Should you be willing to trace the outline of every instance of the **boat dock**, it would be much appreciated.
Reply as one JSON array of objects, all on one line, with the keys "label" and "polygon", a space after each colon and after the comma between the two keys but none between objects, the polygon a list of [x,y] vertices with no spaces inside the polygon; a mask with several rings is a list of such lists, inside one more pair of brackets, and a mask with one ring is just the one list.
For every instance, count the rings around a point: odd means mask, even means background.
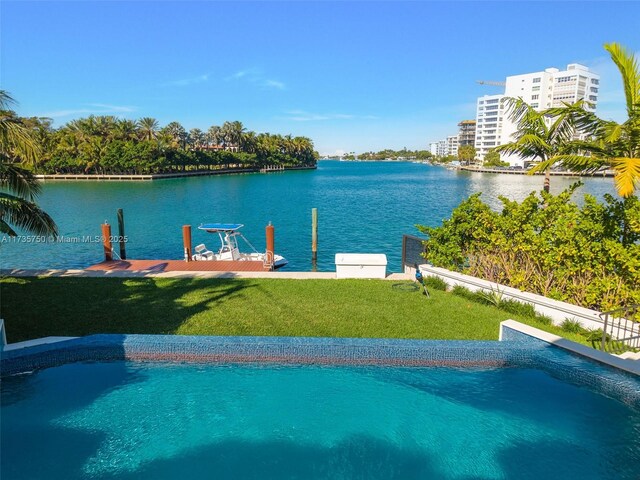
[{"label": "boat dock", "polygon": [[128,272],[164,273],[167,272],[261,272],[270,271],[270,266],[258,261],[193,261],[187,262],[183,260],[107,260],[87,267],[86,270],[91,271]]}]

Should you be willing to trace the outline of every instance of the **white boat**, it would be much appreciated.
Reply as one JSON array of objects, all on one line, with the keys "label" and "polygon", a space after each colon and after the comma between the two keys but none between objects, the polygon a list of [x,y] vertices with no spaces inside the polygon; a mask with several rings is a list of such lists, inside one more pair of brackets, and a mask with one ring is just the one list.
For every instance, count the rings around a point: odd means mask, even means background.
[{"label": "white boat", "polygon": [[[216,252],[207,249],[206,244],[199,244],[194,248],[195,254],[191,256],[194,261],[260,261],[266,266],[272,266],[273,270],[285,266],[288,262],[284,257],[275,254],[258,252],[253,246],[238,230],[245,225],[237,224],[209,223],[211,224],[201,224],[197,229],[212,233],[217,233],[221,244],[220,249]],[[241,253],[238,246],[238,238],[242,239],[251,249],[251,253]]]}]

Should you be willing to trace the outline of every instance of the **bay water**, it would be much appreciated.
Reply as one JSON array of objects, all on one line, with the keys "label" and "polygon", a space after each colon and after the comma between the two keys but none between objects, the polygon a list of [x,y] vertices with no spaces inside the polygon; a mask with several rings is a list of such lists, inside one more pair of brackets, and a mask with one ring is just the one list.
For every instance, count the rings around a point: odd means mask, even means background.
[{"label": "bay water", "polygon": [[[442,167],[406,162],[345,162],[319,161],[317,170],[293,171],[265,174],[247,174],[170,179],[148,182],[46,181],[39,203],[58,223],[60,238],[56,241],[26,235],[12,239],[0,237],[0,267],[5,268],[40,269],[45,268],[83,268],[103,260],[100,224],[106,221],[112,225],[112,234],[117,235],[117,208],[124,209],[127,257],[133,259],[181,259],[183,255],[181,226],[186,224],[193,226],[193,246],[204,242],[211,251],[220,247],[217,236],[196,230],[201,223],[219,222],[244,224],[243,233],[258,251],[265,251],[265,226],[272,221],[276,234],[276,252],[289,260],[286,271],[312,271],[311,250],[311,208],[318,208],[319,224],[317,270],[333,271],[335,253],[383,253],[387,255],[389,272],[401,271],[402,234],[420,235],[415,224],[438,226],[462,200],[477,192],[494,208],[500,208],[498,196],[503,195],[513,200],[522,200],[532,191],[541,189],[543,180],[540,176],[489,174],[449,170]],[[585,178],[583,187],[575,194],[578,201],[585,192],[600,197],[607,193],[615,194],[612,178]],[[552,177],[552,192],[556,193],[576,182],[576,178]]]}]

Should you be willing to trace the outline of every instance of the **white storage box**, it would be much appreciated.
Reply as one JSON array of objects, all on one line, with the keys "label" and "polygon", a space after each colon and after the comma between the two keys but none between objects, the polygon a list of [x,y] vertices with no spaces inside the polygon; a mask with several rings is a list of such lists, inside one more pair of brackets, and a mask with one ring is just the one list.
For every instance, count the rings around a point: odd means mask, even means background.
[{"label": "white storage box", "polygon": [[369,278],[384,279],[386,276],[386,271],[387,259],[385,254],[365,254],[339,253],[335,255],[336,273],[336,278]]}]

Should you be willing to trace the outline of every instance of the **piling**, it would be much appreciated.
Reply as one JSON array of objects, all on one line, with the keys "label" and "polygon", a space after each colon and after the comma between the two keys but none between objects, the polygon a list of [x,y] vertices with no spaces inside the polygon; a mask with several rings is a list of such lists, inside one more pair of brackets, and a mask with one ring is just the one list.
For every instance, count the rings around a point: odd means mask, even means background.
[{"label": "piling", "polygon": [[266,228],[266,252],[267,258],[272,265],[274,261],[275,243],[275,230],[273,226],[270,221]]},{"label": "piling", "polygon": [[109,261],[113,260],[112,248],[111,237],[111,227],[105,219],[105,223],[101,225],[103,246],[104,253],[105,257],[105,261]]},{"label": "piling", "polygon": [[184,256],[186,262],[192,261],[192,248],[191,229],[191,225],[183,225],[182,230],[183,234]]},{"label": "piling", "polygon": [[315,262],[317,261],[317,233],[318,221],[317,208],[312,208],[312,261]]},{"label": "piling", "polygon": [[118,227],[119,235],[119,245],[120,257],[122,260],[126,260],[126,252],[125,235],[123,209],[118,209],[117,212]]}]

